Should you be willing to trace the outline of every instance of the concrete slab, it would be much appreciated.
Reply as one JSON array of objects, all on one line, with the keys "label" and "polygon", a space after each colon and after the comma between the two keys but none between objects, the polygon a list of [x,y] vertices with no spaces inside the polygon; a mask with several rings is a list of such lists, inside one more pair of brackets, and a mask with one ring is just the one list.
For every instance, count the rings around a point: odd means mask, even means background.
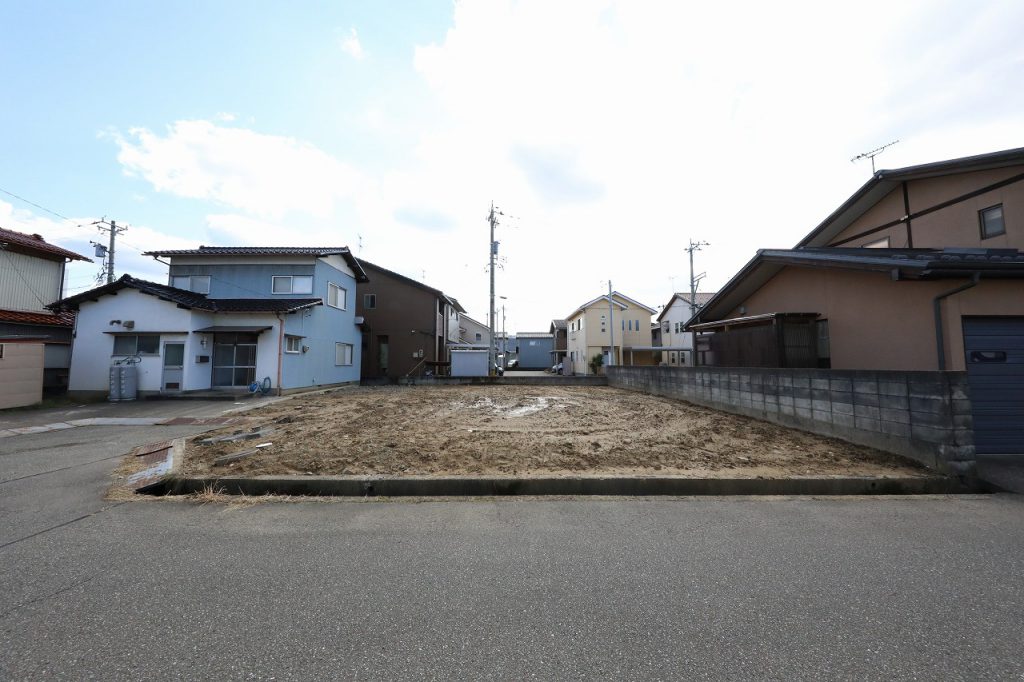
[{"label": "concrete slab", "polygon": [[55,423],[45,425],[31,426],[9,429],[12,433],[20,435],[39,433],[61,430],[75,427],[73,425],[66,423]]}]

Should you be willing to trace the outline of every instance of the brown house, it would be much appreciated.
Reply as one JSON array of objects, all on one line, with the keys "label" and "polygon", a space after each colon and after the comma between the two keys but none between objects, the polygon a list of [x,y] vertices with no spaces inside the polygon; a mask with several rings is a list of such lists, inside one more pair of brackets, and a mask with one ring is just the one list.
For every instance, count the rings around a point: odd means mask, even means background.
[{"label": "brown house", "polygon": [[978,432],[989,404],[993,419],[1019,425],[1019,433],[1006,437],[1024,447],[1024,194],[1024,148],[893,170],[881,170],[791,250],[761,250],[686,326],[699,333],[698,344],[710,348],[708,364],[723,366],[809,367],[867,370],[952,370],[967,371]]},{"label": "brown house", "polygon": [[459,314],[465,312],[457,300],[432,287],[369,262],[359,260],[370,281],[357,284],[356,315],[362,317],[362,380],[385,379],[396,380],[402,377],[447,374],[450,366],[450,344],[460,342]]},{"label": "brown house", "polygon": [[567,354],[567,336],[568,322],[564,319],[555,319],[551,321],[550,332],[553,336],[553,346],[552,357],[550,365],[554,366],[562,362]]}]

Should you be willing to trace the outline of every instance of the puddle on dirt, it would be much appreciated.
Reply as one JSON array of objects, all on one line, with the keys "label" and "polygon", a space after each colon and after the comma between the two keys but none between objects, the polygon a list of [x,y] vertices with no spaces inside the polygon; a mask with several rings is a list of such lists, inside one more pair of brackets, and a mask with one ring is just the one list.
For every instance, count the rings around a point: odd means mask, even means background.
[{"label": "puddle on dirt", "polygon": [[[497,415],[507,418],[517,418],[550,409],[561,409],[577,403],[571,399],[560,396],[527,396],[522,400],[511,402],[496,401],[489,397],[481,397],[470,403],[465,403],[455,406],[459,408],[482,410],[487,410]],[[530,402],[523,404],[524,400]]]}]

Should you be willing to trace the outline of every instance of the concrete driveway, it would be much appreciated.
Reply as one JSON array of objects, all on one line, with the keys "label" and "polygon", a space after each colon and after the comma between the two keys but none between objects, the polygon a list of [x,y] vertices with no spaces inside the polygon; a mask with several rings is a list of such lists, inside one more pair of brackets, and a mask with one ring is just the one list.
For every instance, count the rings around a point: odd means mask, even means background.
[{"label": "concrete driveway", "polygon": [[0,679],[625,679],[1020,679],[1024,674],[1022,614],[1024,610],[1024,502],[1017,496],[813,499],[527,499],[269,504],[243,508],[170,501],[111,503],[101,497],[121,453],[138,444],[196,432],[196,426],[88,427],[0,439]]},{"label": "concrete driveway", "polygon": [[202,417],[216,416],[240,409],[247,409],[274,401],[279,398],[256,398],[246,397],[236,401],[226,400],[141,400],[126,402],[96,402],[52,408],[9,410],[0,411],[0,430],[66,422],[73,420],[95,418],[126,418],[191,416]]}]

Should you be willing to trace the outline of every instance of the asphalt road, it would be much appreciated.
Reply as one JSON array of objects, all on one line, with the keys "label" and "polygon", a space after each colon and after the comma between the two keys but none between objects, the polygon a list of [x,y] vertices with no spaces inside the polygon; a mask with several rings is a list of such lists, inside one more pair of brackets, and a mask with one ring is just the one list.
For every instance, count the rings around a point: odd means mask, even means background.
[{"label": "asphalt road", "polygon": [[115,504],[100,498],[118,454],[137,444],[195,431],[197,427],[86,427],[0,440],[0,679],[879,679],[1021,679],[1024,674],[1024,499],[1014,496],[850,499],[484,500],[268,504],[242,508],[163,501]]}]

